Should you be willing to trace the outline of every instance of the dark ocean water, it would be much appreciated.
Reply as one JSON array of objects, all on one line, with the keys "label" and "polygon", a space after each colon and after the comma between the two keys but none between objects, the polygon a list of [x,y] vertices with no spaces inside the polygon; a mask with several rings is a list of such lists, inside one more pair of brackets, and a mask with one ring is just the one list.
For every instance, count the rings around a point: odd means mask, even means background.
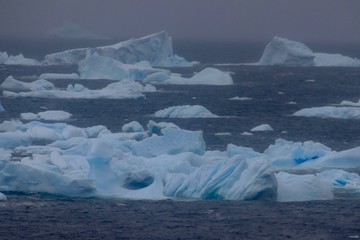
[{"label": "dark ocean water", "polygon": [[[255,45],[198,43],[184,44],[177,46],[175,52],[191,60],[199,60],[203,63],[191,69],[170,69],[187,76],[208,66],[231,72],[235,85],[229,86],[157,86],[158,92],[146,94],[146,99],[128,100],[78,100],[23,98],[11,99],[0,96],[1,103],[7,111],[0,114],[0,122],[11,119],[18,119],[23,112],[40,112],[45,107],[49,109],[62,110],[72,113],[75,118],[67,123],[81,127],[87,127],[101,124],[113,131],[120,131],[124,124],[135,120],[146,126],[149,120],[173,122],[182,128],[192,130],[203,130],[208,150],[225,150],[228,143],[250,147],[261,152],[278,138],[294,141],[304,141],[311,140],[325,144],[334,150],[343,150],[360,146],[360,120],[346,120],[294,117],[290,115],[301,108],[337,104],[344,100],[358,101],[360,97],[360,68],[268,67],[243,65],[213,66],[214,63],[255,62],[260,56],[264,46]],[[167,239],[171,238],[192,239],[345,239],[351,236],[360,235],[360,226],[358,220],[360,216],[359,200],[342,200],[301,203],[248,202],[221,201],[187,202],[161,201],[131,201],[88,199],[67,199],[41,195],[26,196],[10,194],[8,201],[0,204],[0,239],[59,239],[102,239]],[[166,107],[187,104],[197,104],[202,105],[222,118],[212,119],[161,119],[153,117],[153,113]],[[47,72],[68,73],[76,71],[76,67],[70,66],[27,67],[0,65],[0,83],[9,75],[27,81],[35,79],[34,75]],[[22,52],[27,56],[40,58],[46,53],[69,48],[69,44],[50,44],[41,46],[15,45],[8,47],[13,53]],[[56,86],[64,88],[70,83],[78,82],[90,88],[95,89],[106,86],[110,81],[62,80],[52,80]],[[259,132],[251,136],[242,136],[243,132],[263,123],[270,124],[275,130],[271,132]],[[348,55],[360,53],[359,48],[351,46],[341,46],[334,50]],[[248,101],[240,101],[228,100],[236,96],[252,98]],[[231,133],[231,135],[214,135],[217,133]],[[344,198],[340,193],[337,198]]]}]

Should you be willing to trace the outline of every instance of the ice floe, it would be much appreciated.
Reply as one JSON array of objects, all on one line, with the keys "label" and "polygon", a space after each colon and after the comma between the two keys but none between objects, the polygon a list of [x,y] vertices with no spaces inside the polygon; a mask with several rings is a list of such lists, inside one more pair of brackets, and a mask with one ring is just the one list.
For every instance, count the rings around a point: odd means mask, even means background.
[{"label": "ice floe", "polygon": [[68,99],[130,99],[145,98],[144,92],[152,92],[157,91],[155,87],[148,84],[144,86],[140,83],[130,79],[126,79],[118,82],[112,83],[101,89],[95,90],[91,90],[80,84],[69,85],[66,90],[57,88],[51,83],[45,80],[38,80],[29,83],[25,83],[17,80],[10,76],[1,85],[3,89],[8,89],[2,93],[6,97],[26,97],[49,98],[55,99],[59,98]]},{"label": "ice floe", "polygon": [[47,111],[36,113],[38,114],[32,113],[21,113],[20,117],[24,120],[30,120],[28,121],[38,120],[57,121],[62,121],[70,119],[72,116],[73,115],[69,113],[61,110],[49,110],[51,111]]},{"label": "ice floe", "polygon": [[171,37],[164,31],[136,39],[132,39],[112,45],[93,48],[84,48],[68,50],[67,51],[50,54],[45,56],[45,62],[49,64],[76,64],[87,57],[87,56],[96,54],[100,56],[109,57],[126,64],[134,64],[141,61],[148,61],[152,66],[171,67],[190,67],[194,65],[183,58],[173,54],[172,41]]},{"label": "ice floe", "polygon": [[43,73],[37,78],[41,79],[45,79],[49,80],[56,79],[78,79],[81,77],[76,73]]},{"label": "ice floe", "polygon": [[296,66],[329,66],[352,67],[360,67],[360,59],[352,58],[338,54],[319,53],[315,53],[309,48],[302,43],[278,37],[274,37],[272,41],[268,43],[258,63],[260,65],[273,65]]},{"label": "ice floe", "polygon": [[174,106],[163,109],[156,112],[154,114],[155,117],[168,118],[217,118],[218,116],[212,113],[204,107],[199,105],[192,105],[194,106],[188,105],[184,105],[182,106]]},{"label": "ice floe", "polygon": [[329,118],[348,119],[360,119],[360,108],[358,107],[349,107],[341,106],[343,107],[329,106],[325,106],[323,107],[319,107],[305,108],[293,113],[294,116],[309,117]]},{"label": "ice floe", "polygon": [[254,132],[265,131],[273,131],[274,129],[268,124],[262,124],[260,125],[255,127],[250,130],[250,131]]}]

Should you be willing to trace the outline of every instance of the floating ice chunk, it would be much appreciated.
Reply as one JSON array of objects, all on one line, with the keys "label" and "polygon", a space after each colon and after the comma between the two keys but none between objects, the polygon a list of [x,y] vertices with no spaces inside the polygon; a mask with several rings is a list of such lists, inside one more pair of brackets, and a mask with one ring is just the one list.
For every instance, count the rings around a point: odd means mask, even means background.
[{"label": "floating ice chunk", "polygon": [[36,60],[28,58],[25,58],[21,53],[18,55],[13,56],[13,55],[8,56],[7,52],[0,52],[0,64],[11,65],[25,65],[34,66],[42,64]]},{"label": "floating ice chunk", "polygon": [[150,120],[148,124],[147,125],[148,130],[151,134],[155,134],[159,135],[161,134],[161,130],[167,128],[180,129],[177,125],[173,123],[161,122],[157,123],[151,120]]},{"label": "floating ice chunk", "polygon": [[184,66],[189,67],[193,65],[184,59],[173,54],[172,43],[171,37],[165,32],[160,32],[137,39],[131,39],[127,41],[112,45],[94,48],[86,48],[69,50],[62,52],[50,54],[45,56],[45,62],[52,64],[76,64],[87,57],[87,56],[96,54],[100,56],[109,57],[126,64],[134,64],[141,61],[148,61],[153,66],[162,66],[167,67]]},{"label": "floating ice chunk", "polygon": [[252,98],[246,97],[240,97],[237,96],[232,98],[228,99],[230,100],[235,100],[244,101],[248,101],[252,100]]},{"label": "floating ice chunk", "polygon": [[360,98],[358,102],[346,101],[345,100],[340,103],[340,105],[349,106],[351,106],[360,107]]},{"label": "floating ice chunk", "polygon": [[122,131],[125,132],[144,132],[144,129],[139,122],[135,121],[133,121],[129,123],[124,125],[122,128]]},{"label": "floating ice chunk", "polygon": [[170,74],[167,72],[156,72],[151,74],[150,74],[143,79],[143,83],[149,83],[153,84],[160,83],[164,83],[170,78]]},{"label": "floating ice chunk", "polygon": [[314,65],[317,66],[330,66],[349,67],[360,67],[360,59],[344,56],[340,54],[317,53],[316,54],[315,52]]},{"label": "floating ice chunk", "polygon": [[45,141],[52,142],[57,140],[61,138],[60,137],[53,129],[51,129],[44,127],[39,126],[35,126],[33,127],[28,129],[26,132],[30,136],[33,141]]},{"label": "floating ice chunk", "polygon": [[188,105],[184,105],[182,106],[175,106],[163,109],[156,112],[154,113],[155,117],[168,118],[217,118],[218,116],[212,113],[204,107],[199,105],[194,105],[192,106]]},{"label": "floating ice chunk", "polygon": [[0,112],[5,111],[5,110],[1,104],[1,101],[0,103]]},{"label": "floating ice chunk", "polygon": [[73,115],[69,113],[61,110],[50,110],[52,111],[47,111],[36,113],[38,114],[30,113],[21,113],[21,119],[28,120],[38,120],[57,121],[61,121],[70,119],[72,116]]},{"label": "floating ice chunk", "polygon": [[16,131],[12,132],[0,132],[0,148],[12,149],[17,147],[20,146],[27,146],[31,145],[32,141],[32,139],[29,134],[19,131]]},{"label": "floating ice chunk", "polygon": [[331,185],[327,182],[322,180],[318,177],[314,175],[306,174],[308,175],[297,175],[289,174],[285,172],[280,172],[276,174],[277,184],[278,182],[277,200],[281,202],[296,201],[302,201],[325,200],[330,200],[334,198]]},{"label": "floating ice chunk", "polygon": [[134,155],[147,157],[151,157],[158,156],[164,154],[172,154],[170,155],[178,154],[184,152],[192,152],[201,155],[203,155],[205,151],[205,143],[203,137],[202,131],[189,131],[177,129],[170,128],[166,128],[161,130],[163,136],[154,135],[140,142],[134,142],[131,146],[132,151]]},{"label": "floating ice chunk", "polygon": [[6,201],[7,199],[6,195],[4,195],[4,194],[0,192],[0,203],[2,201]]},{"label": "floating ice chunk", "polygon": [[287,141],[283,139],[277,139],[274,144],[269,146],[264,152],[264,153],[270,161],[272,166],[277,167],[289,167],[298,165],[310,160],[318,159],[328,154],[332,153],[331,149],[322,144],[311,141],[307,141],[303,143],[297,142]]},{"label": "floating ice chunk", "polygon": [[229,136],[233,135],[229,132],[219,132],[214,134],[216,136]]},{"label": "floating ice chunk", "polygon": [[260,65],[276,65],[299,66],[313,66],[314,62],[314,55],[311,49],[310,49],[303,44],[299,42],[292,41],[282,38],[278,37],[274,37],[272,41],[268,43],[259,62]]},{"label": "floating ice chunk", "polygon": [[18,92],[31,91],[35,91],[50,90],[55,89],[55,86],[51,83],[46,80],[42,79],[41,79],[28,83],[17,80],[11,76],[8,76],[1,85],[1,88],[5,90]]},{"label": "floating ice chunk", "polygon": [[255,134],[248,132],[244,132],[240,135],[247,136],[251,136]]},{"label": "floating ice chunk", "polygon": [[24,92],[16,93],[8,91],[4,91],[3,94],[6,97],[35,97],[39,98],[62,99],[131,99],[144,98],[145,96],[142,92],[152,92],[156,91],[156,87],[149,85],[143,86],[143,85],[130,79],[126,79],[115,83],[112,83],[102,89],[98,90],[91,90],[86,88],[79,84],[80,85],[71,86],[73,85],[68,86],[67,90],[53,89],[55,90],[42,90],[30,92]]},{"label": "floating ice chunk", "polygon": [[298,111],[293,114],[294,116],[309,117],[329,118],[348,119],[360,119],[360,108],[358,107],[341,107],[329,106],[325,106],[323,107],[319,107],[305,108]]},{"label": "floating ice chunk", "polygon": [[91,180],[85,179],[74,179],[55,173],[38,169],[28,165],[17,162],[7,161],[0,161],[0,191],[13,191],[27,193],[34,193],[34,192],[60,195],[72,197],[91,197],[96,195],[96,191]]},{"label": "floating ice chunk", "polygon": [[106,133],[111,133],[110,130],[108,130],[106,126],[100,125],[96,125],[98,126],[88,127],[84,129],[89,138],[95,138],[99,136],[99,135],[103,133],[103,134]]},{"label": "floating ice chunk", "polygon": [[250,130],[250,131],[254,132],[255,131],[273,131],[274,129],[268,124],[262,124],[260,125],[255,127]]},{"label": "floating ice chunk", "polygon": [[53,79],[78,79],[81,77],[76,73],[69,73],[71,74],[63,73],[44,73],[39,76],[40,79],[48,79],[46,80]]},{"label": "floating ice chunk", "polygon": [[201,71],[190,78],[185,78],[177,76],[172,75],[172,76],[164,81],[164,82],[168,84],[185,85],[232,85],[233,81],[230,75],[230,74],[214,68],[206,68]]},{"label": "floating ice chunk", "polygon": [[228,156],[231,157],[236,156],[234,155],[239,155],[243,157],[245,159],[257,157],[261,157],[261,154],[257,152],[253,149],[249,147],[247,147],[237,146],[232,144],[228,144],[227,146],[227,150],[226,151]]},{"label": "floating ice chunk", "polygon": [[276,198],[277,186],[276,180],[270,166],[263,160],[257,160],[247,161],[235,157],[215,164],[206,164],[197,169],[197,170],[185,179],[181,178],[175,178],[175,184],[170,177],[168,180],[167,184],[174,186],[181,184],[174,193],[174,197],[204,199],[218,199],[241,200],[253,200],[258,199],[267,200]]}]

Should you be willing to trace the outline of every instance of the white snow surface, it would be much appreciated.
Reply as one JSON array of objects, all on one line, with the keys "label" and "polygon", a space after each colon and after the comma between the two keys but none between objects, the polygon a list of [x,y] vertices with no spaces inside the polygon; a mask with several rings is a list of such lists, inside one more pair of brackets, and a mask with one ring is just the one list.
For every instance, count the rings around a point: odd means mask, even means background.
[{"label": "white snow surface", "polygon": [[152,92],[157,91],[155,87],[149,84],[143,85],[130,79],[127,79],[113,83],[101,89],[95,90],[91,90],[80,84],[69,85],[66,90],[56,88],[53,84],[45,80],[39,80],[29,83],[25,83],[17,80],[10,76],[2,83],[1,88],[8,90],[3,92],[4,97],[11,97],[15,98],[20,97],[35,97],[39,98],[62,99],[130,99],[145,98],[144,92]]},{"label": "white snow surface", "polygon": [[21,113],[21,119],[26,120],[38,120],[57,121],[61,121],[70,119],[72,116],[73,115],[69,113],[61,110],[49,110],[51,111],[46,111],[40,112],[36,114],[32,113]]},{"label": "white snow surface", "polygon": [[183,58],[173,54],[172,40],[168,33],[163,31],[136,39],[132,39],[112,45],[93,48],[84,48],[68,50],[67,51],[50,54],[45,56],[45,62],[49,64],[76,64],[88,56],[96,54],[100,56],[108,57],[126,64],[134,64],[141,61],[148,61],[152,66],[163,67],[189,67],[194,66]]},{"label": "white snow surface", "polygon": [[309,48],[302,43],[278,37],[274,37],[272,41],[268,43],[258,63],[260,65],[273,65],[296,66],[329,66],[352,67],[360,67],[360,59],[352,58],[338,54],[319,53],[315,53]]},{"label": "white snow surface", "polygon": [[166,118],[217,118],[218,116],[212,113],[204,107],[200,105],[192,105],[194,106],[188,105],[184,105],[182,106],[174,106],[163,109],[156,112],[154,114],[155,117]]},{"label": "white snow surface", "polygon": [[6,52],[0,52],[0,64],[11,65],[23,65],[34,66],[41,65],[41,63],[36,60],[28,58],[25,58],[21,53],[17,55],[13,56],[14,55],[8,55],[8,53]]}]

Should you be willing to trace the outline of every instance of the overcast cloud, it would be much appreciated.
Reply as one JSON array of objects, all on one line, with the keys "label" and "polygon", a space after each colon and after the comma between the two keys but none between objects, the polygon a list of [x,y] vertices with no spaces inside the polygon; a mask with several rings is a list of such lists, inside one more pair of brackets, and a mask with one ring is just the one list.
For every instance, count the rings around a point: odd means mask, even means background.
[{"label": "overcast cloud", "polygon": [[204,39],[218,41],[232,40],[237,41],[268,41],[274,36],[280,36],[295,40],[306,42],[323,42],[334,43],[338,42],[353,43],[360,43],[360,0],[309,0],[302,1],[280,0],[143,0],[5,0],[0,0],[0,38],[44,38],[56,28],[65,24],[76,24],[89,33],[100,36],[121,39],[141,36],[163,30],[167,31],[176,39]]}]

